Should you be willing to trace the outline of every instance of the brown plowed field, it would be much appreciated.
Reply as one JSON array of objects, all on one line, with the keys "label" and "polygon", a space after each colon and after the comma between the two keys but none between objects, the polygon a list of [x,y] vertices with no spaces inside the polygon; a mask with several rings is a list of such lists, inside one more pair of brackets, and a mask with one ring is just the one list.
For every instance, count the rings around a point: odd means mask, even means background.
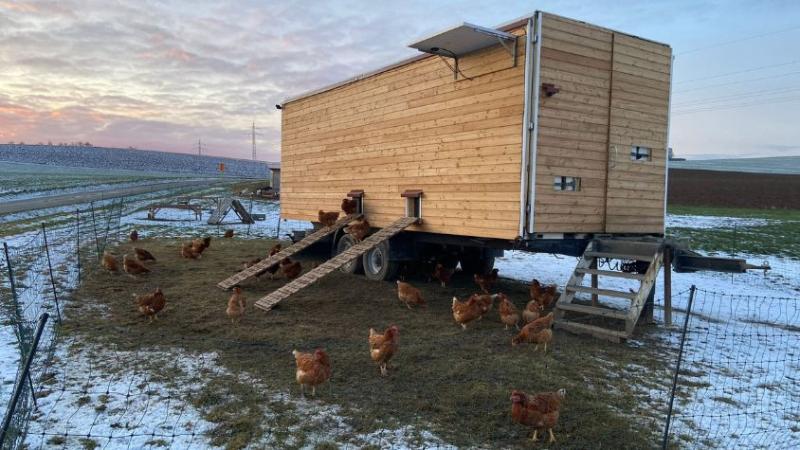
[{"label": "brown plowed field", "polygon": [[731,207],[770,209],[774,208],[791,209],[800,209],[800,175],[765,174],[700,170],[670,169],[668,197],[669,205]]}]

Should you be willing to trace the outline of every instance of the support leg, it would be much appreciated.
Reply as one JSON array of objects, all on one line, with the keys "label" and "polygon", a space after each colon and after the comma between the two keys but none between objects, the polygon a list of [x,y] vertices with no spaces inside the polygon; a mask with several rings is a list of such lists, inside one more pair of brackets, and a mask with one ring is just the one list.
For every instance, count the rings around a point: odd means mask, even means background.
[{"label": "support leg", "polygon": [[552,428],[549,428],[548,430],[550,438],[549,439],[549,443],[553,443],[556,442],[556,441]]}]

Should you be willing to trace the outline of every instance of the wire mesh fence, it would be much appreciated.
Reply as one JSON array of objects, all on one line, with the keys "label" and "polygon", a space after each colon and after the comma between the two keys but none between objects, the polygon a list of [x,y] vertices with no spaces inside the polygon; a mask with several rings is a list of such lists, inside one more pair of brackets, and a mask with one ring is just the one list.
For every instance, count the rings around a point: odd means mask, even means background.
[{"label": "wire mesh fence", "polygon": [[[39,229],[14,238],[4,259],[2,293],[2,327],[14,328],[21,364],[30,349],[37,318],[44,312],[53,315],[31,366],[30,377],[16,376],[23,393],[15,409],[6,413],[11,419],[4,448],[44,448],[52,446],[67,448],[96,445],[106,448],[137,448],[152,447],[185,448],[205,446],[226,438],[207,417],[185,400],[217,394],[206,389],[211,381],[245,380],[248,374],[225,367],[214,352],[191,352],[175,341],[176,351],[150,348],[146,344],[160,336],[141,330],[142,347],[135,348],[107,343],[89,345],[79,337],[59,335],[58,319],[80,279],[98,268],[99,259],[105,250],[126,239],[131,229],[140,226],[131,218],[143,214],[143,202],[118,199],[98,203],[76,210],[71,224]],[[798,374],[800,370],[800,310],[794,298],[741,296],[698,289],[689,319],[670,423],[669,448],[794,448],[798,439],[800,415]],[[199,337],[184,337],[203,341],[205,347],[263,354],[267,360],[286,359],[286,352],[270,343]],[[276,204],[260,205],[261,210],[276,225],[251,229],[249,233],[242,226],[239,235],[269,238],[307,229],[308,224],[281,221]],[[273,438],[297,429],[274,418],[264,425],[259,443],[270,447]],[[689,291],[674,294],[684,301],[676,301],[675,323],[683,323]],[[305,418],[316,427],[329,427],[333,418],[324,415]],[[377,438],[380,447],[392,447],[395,436],[389,431]],[[674,331],[667,334],[676,350],[681,340]],[[263,402],[268,404],[276,399],[264,393]],[[260,207],[247,205],[252,212]]]},{"label": "wire mesh fence", "polygon": [[[786,297],[748,296],[697,289],[689,314],[683,350],[674,399],[675,408],[669,421],[668,445],[683,448],[796,448],[800,439],[800,310],[800,299]],[[687,319],[684,308],[679,314],[683,314],[678,323]],[[685,296],[682,303],[689,304]],[[680,335],[675,339],[680,345]]]}]

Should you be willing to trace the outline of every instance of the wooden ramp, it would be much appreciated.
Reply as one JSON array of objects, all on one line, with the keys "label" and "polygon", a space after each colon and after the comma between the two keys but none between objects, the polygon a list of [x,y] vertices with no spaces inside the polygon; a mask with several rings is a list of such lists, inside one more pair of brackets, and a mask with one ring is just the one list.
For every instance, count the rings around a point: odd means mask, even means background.
[{"label": "wooden ramp", "polygon": [[217,225],[221,224],[225,217],[232,208],[240,219],[242,223],[249,224],[255,223],[255,221],[240,201],[227,197],[222,200],[219,204],[218,207],[209,218],[207,223],[211,225]]},{"label": "wooden ramp", "polygon": [[[588,334],[614,342],[619,342],[631,336],[649,295],[654,286],[657,275],[663,264],[663,244],[659,241],[634,241],[633,240],[595,240],[589,244],[566,285],[556,305],[556,326],[575,333]],[[610,261],[637,261],[644,273],[615,270],[598,270],[598,261],[604,259]],[[638,288],[625,291],[597,288],[601,278],[613,278],[639,281]],[[614,309],[599,305],[597,301],[599,296],[627,299],[630,303],[629,309]],[[591,294],[591,304],[575,302],[578,293]],[[583,280],[586,275],[592,276],[592,286],[583,286]],[[625,325],[614,327],[614,323]]]},{"label": "wooden ramp", "polygon": [[312,284],[321,278],[339,268],[395,235],[407,227],[417,222],[419,219],[415,217],[406,217],[396,221],[390,225],[381,229],[357,244],[340,253],[324,263],[266,296],[255,302],[255,306],[266,311],[271,310],[276,304],[300,290]]},{"label": "wooden ramp", "polygon": [[284,258],[288,257],[305,249],[311,245],[319,241],[328,235],[340,229],[361,216],[360,214],[352,214],[339,219],[332,227],[323,227],[274,255],[265,259],[258,263],[218,283],[218,287],[226,290],[252,277],[277,263]]}]

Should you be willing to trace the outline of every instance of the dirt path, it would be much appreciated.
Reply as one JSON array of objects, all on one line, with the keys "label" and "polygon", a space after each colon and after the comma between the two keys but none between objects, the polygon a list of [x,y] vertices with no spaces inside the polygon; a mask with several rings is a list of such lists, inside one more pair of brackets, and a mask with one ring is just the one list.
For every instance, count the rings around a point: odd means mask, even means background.
[{"label": "dirt path", "polygon": [[131,187],[119,188],[114,188],[88,192],[56,195],[3,202],[0,206],[0,215],[9,214],[33,210],[63,206],[79,203],[84,203],[112,198],[135,195],[169,189],[194,186],[201,187],[207,187],[221,181],[204,179],[192,179],[179,181],[151,183]]}]

